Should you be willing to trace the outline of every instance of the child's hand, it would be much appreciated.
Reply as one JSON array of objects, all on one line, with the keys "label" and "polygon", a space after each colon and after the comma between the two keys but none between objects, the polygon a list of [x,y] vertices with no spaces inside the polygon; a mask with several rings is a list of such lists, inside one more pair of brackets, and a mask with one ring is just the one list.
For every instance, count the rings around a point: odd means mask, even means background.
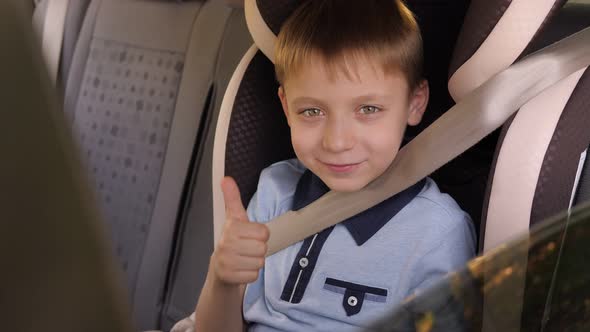
[{"label": "child's hand", "polygon": [[221,184],[224,197],[226,213],[226,220],[221,238],[212,256],[212,267],[217,279],[227,284],[237,285],[249,283],[255,281],[258,277],[259,270],[263,267],[269,236],[269,231],[266,225],[249,221],[246,211],[242,203],[238,187],[234,180],[230,177],[225,177]]}]

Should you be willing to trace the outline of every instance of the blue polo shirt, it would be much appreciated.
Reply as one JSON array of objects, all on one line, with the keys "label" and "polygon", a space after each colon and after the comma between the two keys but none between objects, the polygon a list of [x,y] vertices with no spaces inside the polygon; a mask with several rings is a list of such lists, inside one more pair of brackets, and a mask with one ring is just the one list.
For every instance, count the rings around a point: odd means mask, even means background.
[{"label": "blue polo shirt", "polygon": [[[431,284],[449,272],[461,266],[475,254],[475,235],[471,220],[449,195],[441,193],[432,179],[426,179],[374,207],[291,246],[267,258],[257,280],[247,286],[244,297],[243,314],[251,331],[356,331],[365,329],[391,311],[405,298]],[[289,210],[297,210],[314,201],[330,189],[296,159],[275,163],[262,172],[256,193],[251,200],[247,210],[250,220],[264,223]]]}]

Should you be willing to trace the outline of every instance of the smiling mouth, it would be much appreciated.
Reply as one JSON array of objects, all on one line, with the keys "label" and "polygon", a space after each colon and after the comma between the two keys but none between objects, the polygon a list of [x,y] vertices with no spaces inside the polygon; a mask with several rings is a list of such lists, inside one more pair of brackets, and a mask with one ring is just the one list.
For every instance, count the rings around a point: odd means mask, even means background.
[{"label": "smiling mouth", "polygon": [[357,163],[343,164],[334,164],[321,162],[331,171],[337,173],[344,173],[351,172],[355,170],[360,166],[362,162]]}]

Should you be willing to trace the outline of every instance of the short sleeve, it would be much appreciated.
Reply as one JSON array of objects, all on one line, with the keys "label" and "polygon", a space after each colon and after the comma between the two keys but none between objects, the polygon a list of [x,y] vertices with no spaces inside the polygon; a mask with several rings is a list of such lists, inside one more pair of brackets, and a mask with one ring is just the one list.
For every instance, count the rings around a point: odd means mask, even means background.
[{"label": "short sleeve", "polygon": [[298,182],[305,169],[300,162],[294,159],[279,162],[272,165],[262,171],[259,180],[255,194],[252,197],[247,208],[247,213],[250,220],[256,222],[265,223],[277,216],[291,209],[294,193]]},{"label": "short sleeve", "polygon": [[261,206],[260,201],[258,198],[259,191],[255,192],[250,201],[247,208],[247,214],[250,221],[258,222],[269,219],[270,214],[268,210]]}]

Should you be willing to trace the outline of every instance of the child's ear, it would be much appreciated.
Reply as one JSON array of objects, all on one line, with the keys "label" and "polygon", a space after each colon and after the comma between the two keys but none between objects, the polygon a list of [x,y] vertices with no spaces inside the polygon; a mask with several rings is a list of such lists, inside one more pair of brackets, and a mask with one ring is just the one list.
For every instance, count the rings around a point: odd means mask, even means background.
[{"label": "child's ear", "polygon": [[427,80],[422,80],[410,95],[410,100],[408,121],[408,125],[414,126],[419,124],[421,121],[429,101],[429,85]]},{"label": "child's ear", "polygon": [[288,123],[290,127],[290,119],[288,110],[288,106],[285,92],[283,86],[279,86],[278,90],[278,94],[282,107]]}]

